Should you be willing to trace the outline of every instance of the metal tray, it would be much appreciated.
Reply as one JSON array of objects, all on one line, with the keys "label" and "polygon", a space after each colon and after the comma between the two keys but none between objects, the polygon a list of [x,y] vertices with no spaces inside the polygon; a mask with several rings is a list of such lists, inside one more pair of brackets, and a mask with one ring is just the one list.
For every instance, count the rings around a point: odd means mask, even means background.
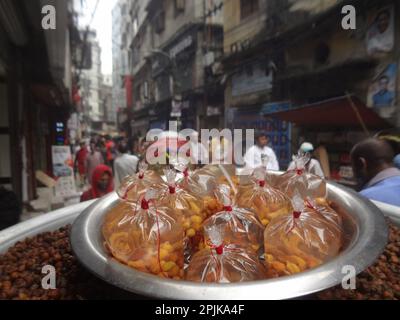
[{"label": "metal tray", "polygon": [[122,264],[111,258],[104,248],[102,236],[100,231],[104,217],[110,208],[114,206],[119,200],[117,195],[113,193],[94,203],[83,212],[76,220],[72,227],[71,238],[72,249],[82,264],[100,278],[113,285],[139,295],[155,298],[178,299],[242,300],[251,299],[287,299],[305,296],[331,287],[340,284],[344,276],[342,267],[350,265],[354,267],[357,274],[364,270],[373,263],[383,250],[387,242],[388,231],[385,219],[380,210],[371,202],[359,196],[356,192],[333,183],[328,183],[328,198],[340,207],[347,214],[346,225],[346,230],[348,241],[344,250],[336,258],[325,264],[305,272],[294,275],[279,278],[260,281],[225,284],[197,283],[164,279],[148,274],[137,271]]}]

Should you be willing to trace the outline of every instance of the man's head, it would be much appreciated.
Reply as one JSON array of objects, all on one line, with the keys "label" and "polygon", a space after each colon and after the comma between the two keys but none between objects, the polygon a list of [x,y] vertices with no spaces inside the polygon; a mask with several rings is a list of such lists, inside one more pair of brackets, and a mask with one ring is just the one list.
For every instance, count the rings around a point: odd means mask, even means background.
[{"label": "man's head", "polygon": [[107,171],[103,173],[100,178],[97,182],[97,188],[102,192],[106,192],[110,184],[111,180],[111,174]]},{"label": "man's head", "polygon": [[394,151],[386,141],[373,138],[369,138],[355,145],[351,152],[351,158],[354,174],[358,181],[363,185],[372,179],[376,175],[383,170],[384,170],[393,166]]},{"label": "man's head", "polygon": [[83,148],[86,146],[86,142],[82,140],[81,142],[80,140],[80,147]]},{"label": "man's head", "polygon": [[118,146],[118,152],[122,154],[124,154],[128,153],[129,149],[128,145],[126,141],[121,141]]},{"label": "man's head", "polygon": [[380,12],[379,12],[376,18],[376,22],[378,29],[381,34],[385,32],[389,27],[390,21],[390,15],[391,17],[389,10],[384,10]]},{"label": "man's head", "polygon": [[257,132],[255,136],[255,140],[258,147],[262,148],[268,145],[269,141],[269,138],[265,132]]},{"label": "man's head", "polygon": [[96,150],[96,145],[95,141],[91,140],[93,141],[90,141],[90,148],[91,152],[95,152]]},{"label": "man's head", "polygon": [[312,153],[314,150],[314,146],[309,142],[304,142],[300,147],[299,151],[302,151],[304,153]]},{"label": "man's head", "polygon": [[389,77],[385,75],[384,75],[379,78],[379,89],[380,91],[384,91],[384,92],[388,91],[389,81]]}]

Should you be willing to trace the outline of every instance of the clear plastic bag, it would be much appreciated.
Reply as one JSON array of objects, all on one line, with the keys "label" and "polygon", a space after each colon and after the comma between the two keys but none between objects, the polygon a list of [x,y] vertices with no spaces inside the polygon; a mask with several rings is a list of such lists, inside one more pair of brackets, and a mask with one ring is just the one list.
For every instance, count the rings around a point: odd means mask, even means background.
[{"label": "clear plastic bag", "polygon": [[176,172],[170,168],[164,171],[168,186],[163,191],[157,201],[157,205],[170,208],[173,212],[181,218],[181,222],[185,233],[188,250],[187,255],[189,258],[191,254],[199,249],[199,243],[203,242],[202,224],[206,217],[203,208],[203,202],[201,197],[197,197],[180,187],[176,182]]},{"label": "clear plastic bag", "polygon": [[117,191],[118,196],[124,201],[132,203],[136,203],[142,198],[146,191],[150,188],[157,188],[161,187],[165,185],[162,179],[155,171],[147,170],[148,166],[145,162],[139,162],[139,172],[134,175],[126,177],[122,182],[120,186]]},{"label": "clear plastic bag", "polygon": [[208,240],[207,247],[203,249],[195,254],[186,271],[186,280],[200,282],[225,283],[229,283],[259,280],[266,278],[266,273],[265,266],[259,260],[256,253],[229,242],[222,238],[221,230],[217,226],[212,226],[206,230]]},{"label": "clear plastic bag", "polygon": [[[149,189],[141,200],[139,205],[132,204],[128,210],[122,214],[111,211],[109,216],[107,216],[103,228],[103,235],[105,239],[107,247],[113,256],[118,260],[137,270],[168,278],[178,279],[182,279],[183,275],[184,244],[182,224],[179,216],[169,208],[165,207],[160,207],[153,205],[154,200],[157,196],[157,192],[153,189]],[[112,220],[112,227],[106,223]]]},{"label": "clear plastic bag", "polygon": [[317,266],[333,258],[339,253],[341,246],[341,230],[335,225],[314,210],[304,206],[303,198],[297,193],[292,202],[294,210],[292,215],[287,215],[281,216],[273,220],[267,227],[264,234],[264,240],[265,260],[268,268],[274,270],[280,275],[287,275],[297,273]]},{"label": "clear plastic bag", "polygon": [[236,203],[239,207],[248,208],[255,212],[263,225],[266,226],[273,219],[281,215],[292,213],[292,206],[289,198],[279,190],[271,186],[269,182],[266,178],[266,168],[261,167],[254,170],[253,174],[253,178],[250,184],[239,187]]},{"label": "clear plastic bag", "polygon": [[225,185],[220,185],[217,189],[216,195],[224,206],[223,210],[213,215],[204,222],[204,228],[209,228],[212,226],[216,226],[221,229],[224,235],[224,239],[227,243],[232,244],[239,245],[240,247],[253,249],[254,251],[258,251],[262,245],[263,241],[263,234],[264,228],[254,212],[247,209],[241,208],[232,204],[229,187]]},{"label": "clear plastic bag", "polygon": [[313,174],[309,173],[306,169],[306,165],[310,159],[310,153],[305,153],[299,152],[298,156],[293,156],[293,160],[295,164],[296,169],[288,171],[280,176],[275,180],[276,186],[279,189],[289,197],[291,198],[294,196],[295,192],[299,192],[302,197],[304,198],[308,197],[313,198],[326,198],[327,192],[325,179]]}]

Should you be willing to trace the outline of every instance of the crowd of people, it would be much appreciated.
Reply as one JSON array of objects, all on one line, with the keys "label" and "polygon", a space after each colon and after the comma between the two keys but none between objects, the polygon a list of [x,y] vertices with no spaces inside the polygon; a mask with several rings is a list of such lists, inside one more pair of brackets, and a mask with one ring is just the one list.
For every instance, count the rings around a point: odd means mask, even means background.
[{"label": "crowd of people", "polygon": [[[98,198],[118,188],[124,178],[137,172],[139,161],[145,158],[145,153],[149,144],[142,139],[133,143],[123,138],[113,140],[109,137],[100,137],[91,140],[88,147],[85,142],[81,142],[80,148],[76,153],[75,167],[82,185],[89,184],[91,188],[84,192],[81,198],[82,201]],[[361,194],[367,198],[400,207],[400,171],[396,164],[399,158],[398,152],[391,143],[379,137],[363,140],[355,146],[351,152],[351,157],[354,176],[358,183],[358,188]],[[244,155],[244,167],[251,170],[264,164],[267,170],[280,170],[279,162],[274,151],[269,145],[269,139],[267,133],[257,132],[255,141],[255,145],[249,148]],[[326,152],[326,150],[315,150],[313,144],[309,142],[303,142],[299,148],[299,152],[310,155],[308,162],[305,167],[307,171],[323,178],[327,177],[326,170],[315,156],[318,152]],[[201,162],[204,158],[208,158],[202,145],[191,138],[191,156]],[[210,150],[221,154],[223,159],[227,154],[222,138],[219,144],[212,140]],[[288,170],[295,170],[295,165],[293,161],[289,165]]]}]

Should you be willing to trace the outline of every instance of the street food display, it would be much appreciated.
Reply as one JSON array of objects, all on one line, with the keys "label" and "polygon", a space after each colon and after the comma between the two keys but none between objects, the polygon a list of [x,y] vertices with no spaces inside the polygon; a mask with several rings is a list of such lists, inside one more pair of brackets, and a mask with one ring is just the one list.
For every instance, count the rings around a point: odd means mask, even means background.
[{"label": "street food display", "polygon": [[313,198],[320,198],[325,199],[327,194],[326,181],[322,178],[316,175],[312,174],[308,172],[306,166],[310,159],[310,153],[304,153],[306,154],[300,152],[298,155],[293,156],[293,160],[295,165],[295,170],[288,170],[287,172],[275,179],[275,186],[288,196],[290,198],[294,197],[295,192],[299,192],[302,197],[305,198],[309,196]]},{"label": "street food display", "polygon": [[121,203],[110,209],[104,220],[102,230],[108,252],[117,260],[137,270],[172,279],[206,282],[236,282],[270,278],[294,274],[320,265],[338,255],[342,246],[342,218],[330,205],[326,198],[326,188],[324,179],[308,174],[305,170],[307,155],[297,155],[295,161],[297,170],[287,172],[273,182],[264,167],[254,169],[250,178],[235,176],[234,166],[211,165],[192,171],[183,163],[164,169],[164,179],[142,165],[139,174],[129,178],[119,191]]},{"label": "street food display", "polygon": [[237,199],[237,205],[241,207],[248,208],[256,213],[261,223],[266,227],[272,219],[285,214],[289,214],[292,210],[290,199],[281,191],[271,186],[270,182],[267,180],[266,171],[264,168],[258,168],[253,173],[253,178],[250,184],[239,187],[239,191]]},{"label": "street food display", "polygon": [[186,280],[200,282],[208,282],[227,283],[266,279],[266,273],[265,266],[259,260],[256,252],[229,242],[225,237],[223,231],[216,226],[209,226],[205,231],[208,239],[207,243],[207,247],[197,252],[191,261],[187,269],[186,276]]},{"label": "street food display", "polygon": [[157,191],[153,189],[149,189],[141,200],[139,204],[132,205],[130,208],[120,208],[125,210],[123,214],[112,211],[112,218],[107,217],[102,230],[106,245],[111,254],[119,261],[126,264],[131,267],[141,271],[164,277],[176,279],[183,279],[183,274],[184,242],[183,235],[182,220],[178,212],[174,211],[170,208],[155,205],[154,203],[157,196]]},{"label": "street food display", "polygon": [[265,260],[268,267],[275,270],[280,275],[286,275],[298,273],[317,266],[333,258],[338,254],[341,247],[341,228],[334,220],[325,218],[316,208],[306,205],[302,197],[297,193],[292,201],[293,211],[291,215],[287,215],[281,216],[273,220],[267,227],[264,234],[264,238]]}]

